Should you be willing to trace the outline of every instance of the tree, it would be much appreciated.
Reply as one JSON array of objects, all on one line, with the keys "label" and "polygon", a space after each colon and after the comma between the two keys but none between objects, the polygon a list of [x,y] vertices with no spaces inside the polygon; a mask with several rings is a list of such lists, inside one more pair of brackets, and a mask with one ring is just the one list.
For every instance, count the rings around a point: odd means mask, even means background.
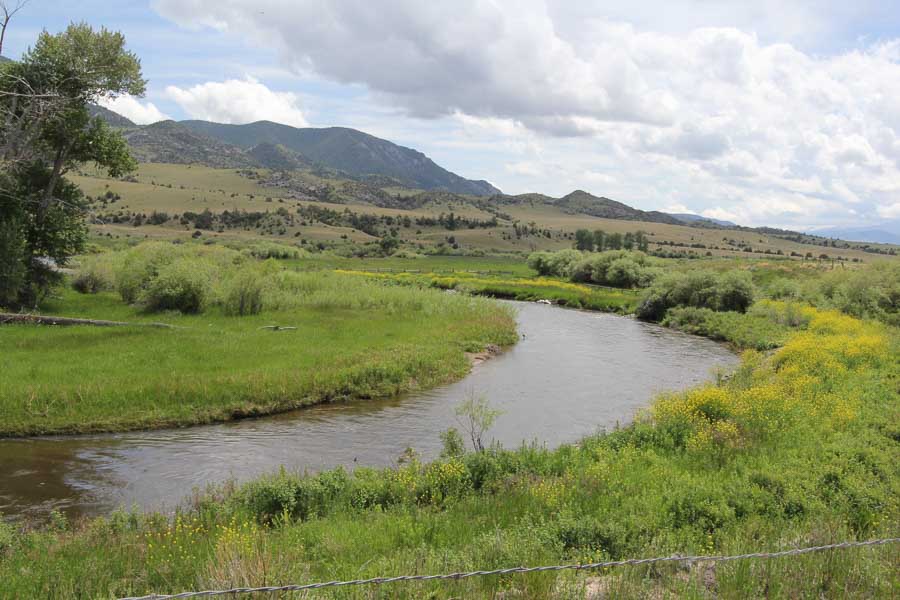
[{"label": "tree", "polygon": [[602,252],[605,248],[605,235],[604,231],[598,229],[594,231],[593,235],[594,247],[597,252]]},{"label": "tree", "polygon": [[593,251],[594,245],[594,238],[590,231],[585,229],[580,229],[576,231],[575,249],[583,251]]},{"label": "tree", "polygon": [[2,51],[6,33],[10,22],[14,16],[28,4],[29,0],[18,0],[14,3],[7,2],[3,0],[0,0],[0,56],[2,56]]},{"label": "tree", "polygon": [[624,236],[623,241],[623,248],[627,250],[631,250],[634,248],[635,244],[634,234],[630,232],[626,232]]},{"label": "tree", "polygon": [[623,244],[623,237],[621,233],[612,233],[607,236],[606,241],[606,249],[613,250],[618,250],[622,248]]},{"label": "tree", "polygon": [[635,235],[634,239],[638,250],[642,252],[647,252],[649,248],[649,242],[645,232],[639,230]]},{"label": "tree", "polygon": [[396,251],[400,244],[399,238],[392,236],[384,236],[379,240],[379,244],[383,254],[385,255],[389,255]]},{"label": "tree", "polygon": [[91,103],[123,94],[142,95],[145,89],[137,56],[125,50],[123,35],[103,29],[97,31],[85,24],[73,24],[60,34],[41,33],[34,47],[18,61],[0,64],[0,198],[0,302],[7,304],[36,304],[59,278],[56,267],[65,265],[70,257],[81,250],[87,233],[85,222],[86,205],[81,191],[64,177],[70,170],[85,162],[94,162],[112,177],[119,177],[137,168],[124,139],[98,118],[92,118],[87,110]]},{"label": "tree", "polygon": [[484,451],[483,436],[491,427],[498,417],[503,413],[499,410],[492,409],[484,396],[480,396],[471,391],[465,399],[456,407],[456,415],[461,419],[461,425],[468,434],[475,451],[480,452]]}]

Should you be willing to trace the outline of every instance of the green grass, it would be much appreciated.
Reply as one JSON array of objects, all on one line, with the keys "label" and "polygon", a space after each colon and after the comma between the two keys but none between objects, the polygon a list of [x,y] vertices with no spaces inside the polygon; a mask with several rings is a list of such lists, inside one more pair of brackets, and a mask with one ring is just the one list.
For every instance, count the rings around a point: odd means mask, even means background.
[{"label": "green grass", "polygon": [[[9,324],[0,328],[0,411],[3,415],[0,436],[118,430],[194,424],[283,411],[318,402],[390,396],[412,388],[425,388],[463,376],[470,367],[464,353],[491,343],[505,345],[515,341],[514,322],[508,310],[485,301],[449,296],[436,291],[392,287],[349,277],[321,274],[315,279],[339,284],[310,295],[294,308],[241,317],[225,316],[215,307],[200,315],[148,314],[123,303],[112,292],[84,296],[68,290],[41,308],[45,314],[139,322],[162,321],[179,327],[173,330],[142,327],[101,328],[86,326],[60,328]],[[259,328],[272,324],[298,328],[292,331],[272,331]]]},{"label": "green grass", "polygon": [[456,273],[470,273],[502,276],[531,277],[535,273],[527,265],[523,256],[515,255],[476,256],[426,255],[419,258],[349,258],[325,254],[314,254],[305,258],[284,262],[290,266],[301,270],[334,269],[359,270],[369,270],[388,273],[395,272],[416,272],[448,275]]}]

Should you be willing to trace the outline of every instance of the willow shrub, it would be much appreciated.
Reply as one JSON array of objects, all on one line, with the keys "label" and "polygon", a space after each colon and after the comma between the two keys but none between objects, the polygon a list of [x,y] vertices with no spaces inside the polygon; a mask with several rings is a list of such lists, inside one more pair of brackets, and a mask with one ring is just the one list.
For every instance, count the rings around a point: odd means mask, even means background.
[{"label": "willow shrub", "polygon": [[652,321],[659,321],[664,318],[666,311],[674,307],[685,306],[721,311],[745,312],[753,302],[755,291],[750,274],[743,271],[728,271],[720,274],[713,271],[693,271],[672,273],[659,278],[646,293],[638,306],[636,313],[639,318]]}]

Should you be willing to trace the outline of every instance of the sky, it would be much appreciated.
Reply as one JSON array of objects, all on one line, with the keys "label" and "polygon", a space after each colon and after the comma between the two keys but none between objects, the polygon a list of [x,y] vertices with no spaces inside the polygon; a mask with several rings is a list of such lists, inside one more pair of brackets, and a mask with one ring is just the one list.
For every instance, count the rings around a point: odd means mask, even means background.
[{"label": "sky", "polygon": [[45,29],[56,33],[75,20],[124,32],[129,48],[140,56],[149,85],[146,97],[109,99],[106,105],[137,122],[194,118],[237,124],[267,119],[295,126],[351,126],[423,152],[442,166],[467,178],[488,180],[507,193],[540,192],[558,197],[578,188],[647,210],[690,212],[745,224],[810,229],[832,226],[862,226],[900,220],[900,8],[895,0],[753,0],[552,1],[548,0],[120,0],[32,0],[11,25],[3,52],[15,58]]}]

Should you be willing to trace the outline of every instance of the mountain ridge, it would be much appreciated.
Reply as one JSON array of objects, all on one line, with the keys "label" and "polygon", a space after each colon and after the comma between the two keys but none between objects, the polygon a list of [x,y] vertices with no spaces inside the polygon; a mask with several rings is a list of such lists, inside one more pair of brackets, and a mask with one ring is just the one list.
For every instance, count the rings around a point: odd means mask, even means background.
[{"label": "mountain ridge", "polygon": [[[239,149],[250,156],[244,163],[275,168],[283,168],[294,160],[339,171],[362,179],[384,177],[395,180],[398,184],[421,189],[484,196],[501,192],[487,181],[466,179],[441,167],[423,153],[351,128],[339,127],[317,128],[297,128],[268,121],[262,121],[241,125],[224,124],[207,121],[188,120],[172,122],[178,127],[207,139]],[[272,158],[281,166],[262,164],[258,161],[262,157]],[[297,155],[291,159],[283,150],[273,151],[278,145]],[[131,136],[135,144],[144,138]],[[185,140],[190,136],[182,134],[181,138]],[[187,160],[187,156],[178,162]]]}]

